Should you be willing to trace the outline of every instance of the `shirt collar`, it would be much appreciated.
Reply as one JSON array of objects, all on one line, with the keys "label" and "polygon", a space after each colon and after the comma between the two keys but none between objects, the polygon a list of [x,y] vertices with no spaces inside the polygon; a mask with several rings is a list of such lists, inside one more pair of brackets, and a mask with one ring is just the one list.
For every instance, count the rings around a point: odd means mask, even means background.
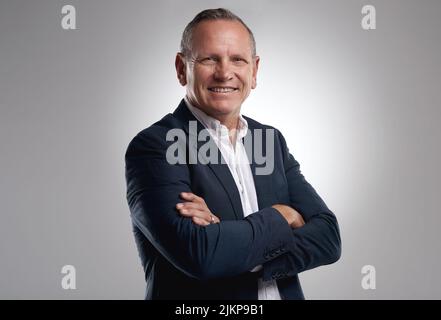
[{"label": "shirt collar", "polygon": [[[200,109],[194,106],[190,102],[186,95],[184,98],[187,107],[194,116],[198,120],[203,124],[205,128],[219,135],[223,136],[229,134],[228,128],[224,125],[218,120],[208,115]],[[248,128],[248,124],[241,114],[239,114],[239,118],[237,135],[237,139],[242,139],[247,134]]]}]

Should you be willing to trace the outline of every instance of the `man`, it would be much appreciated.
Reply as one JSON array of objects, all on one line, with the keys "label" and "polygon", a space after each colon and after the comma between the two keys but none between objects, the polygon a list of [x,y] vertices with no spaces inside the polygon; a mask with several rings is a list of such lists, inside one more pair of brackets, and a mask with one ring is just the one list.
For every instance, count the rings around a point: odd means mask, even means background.
[{"label": "man", "polygon": [[[253,34],[240,18],[224,8],[201,11],[186,27],[181,42],[181,52],[177,54],[175,64],[180,85],[186,86],[186,96],[175,111],[141,132],[131,141],[126,154],[127,197],[131,213],[133,229],[147,284],[145,299],[304,299],[297,275],[300,272],[337,261],[340,256],[340,236],[336,218],[300,172],[299,164],[289,152],[285,140],[279,131],[241,115],[241,105],[255,87],[259,63]],[[203,130],[220,155],[220,162],[200,163],[201,140],[191,143]],[[265,151],[272,164],[269,172],[262,171],[254,154],[245,148],[245,139],[252,136],[256,147]],[[184,151],[184,161],[174,161],[175,151]],[[176,137],[185,139],[176,143]],[[211,148],[210,159],[214,159]]]}]

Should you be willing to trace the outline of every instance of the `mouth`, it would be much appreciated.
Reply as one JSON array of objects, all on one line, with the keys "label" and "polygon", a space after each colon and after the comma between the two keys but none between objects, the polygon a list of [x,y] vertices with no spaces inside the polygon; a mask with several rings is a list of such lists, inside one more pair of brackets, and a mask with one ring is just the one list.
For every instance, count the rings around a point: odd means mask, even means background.
[{"label": "mouth", "polygon": [[226,86],[220,87],[222,86],[218,86],[214,87],[209,87],[208,90],[215,93],[222,93],[226,94],[227,93],[231,93],[239,90],[238,89],[238,88]]}]

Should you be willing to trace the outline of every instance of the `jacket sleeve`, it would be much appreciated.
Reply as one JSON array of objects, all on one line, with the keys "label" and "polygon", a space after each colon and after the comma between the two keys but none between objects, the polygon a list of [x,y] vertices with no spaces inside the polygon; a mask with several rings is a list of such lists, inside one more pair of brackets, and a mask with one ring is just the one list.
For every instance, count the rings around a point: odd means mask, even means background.
[{"label": "jacket sleeve", "polygon": [[264,264],[264,280],[279,279],[285,278],[316,267],[336,262],[341,257],[341,242],[338,223],[335,216],[329,209],[314,189],[305,179],[300,170],[300,165],[289,152],[286,142],[281,133],[277,131],[277,135],[281,146],[285,173],[288,185],[290,206],[297,210],[305,220],[305,224],[302,228],[292,229],[292,234],[293,240],[287,253]]},{"label": "jacket sleeve", "polygon": [[242,220],[234,221],[224,221],[204,227],[194,224],[191,219],[179,215],[174,206],[182,200],[178,197],[181,192],[191,192],[191,184],[188,165],[180,164],[169,164],[166,159],[167,142],[162,128],[151,127],[138,134],[130,143],[125,156],[126,166],[127,198],[132,221],[159,252],[173,265],[187,275],[202,280],[239,275],[265,262],[276,258],[292,246],[292,231],[282,216],[274,208],[265,208]]}]

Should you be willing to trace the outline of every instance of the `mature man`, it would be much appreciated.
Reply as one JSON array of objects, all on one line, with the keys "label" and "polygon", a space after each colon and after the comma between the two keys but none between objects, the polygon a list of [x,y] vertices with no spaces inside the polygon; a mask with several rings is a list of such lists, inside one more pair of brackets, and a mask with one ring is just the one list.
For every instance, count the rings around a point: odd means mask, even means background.
[{"label": "mature man", "polygon": [[[241,105],[255,87],[259,61],[252,32],[239,17],[224,9],[209,9],[201,12],[186,26],[181,43],[181,52],[177,54],[175,64],[180,85],[186,86],[186,95],[175,111],[141,132],[131,141],[126,154],[127,199],[129,204],[135,238],[147,281],[146,299],[304,299],[297,275],[303,271],[334,262],[340,258],[340,236],[336,218],[300,172],[299,164],[289,152],[285,140],[279,131],[241,115]],[[201,141],[191,142],[203,131],[219,153],[221,161],[200,162]],[[271,170],[258,172],[259,165],[254,152],[260,148],[272,162]],[[171,149],[184,152],[184,161],[171,161]],[[254,150],[250,153],[245,144],[246,137],[254,138]],[[178,143],[174,138],[185,137]]]}]

